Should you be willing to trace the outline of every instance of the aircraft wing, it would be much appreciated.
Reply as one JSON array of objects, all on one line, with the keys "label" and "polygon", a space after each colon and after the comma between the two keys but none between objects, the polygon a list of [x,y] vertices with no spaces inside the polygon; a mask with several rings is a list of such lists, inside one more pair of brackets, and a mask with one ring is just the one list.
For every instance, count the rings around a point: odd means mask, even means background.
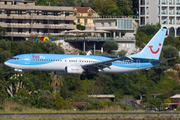
[{"label": "aircraft wing", "polygon": [[156,60],[150,61],[151,62],[155,62],[153,63],[157,62],[169,60],[176,59],[176,57],[172,58],[168,58]]},{"label": "aircraft wing", "polygon": [[112,62],[123,59],[128,57],[129,59],[129,56],[123,56],[121,57],[115,58],[110,60],[104,61],[99,62],[95,63],[82,65],[82,67],[84,70],[88,70],[90,72],[94,72],[92,73],[97,72],[98,72],[99,68],[102,72],[104,68],[109,68],[110,69],[112,68],[108,67],[112,65]]}]

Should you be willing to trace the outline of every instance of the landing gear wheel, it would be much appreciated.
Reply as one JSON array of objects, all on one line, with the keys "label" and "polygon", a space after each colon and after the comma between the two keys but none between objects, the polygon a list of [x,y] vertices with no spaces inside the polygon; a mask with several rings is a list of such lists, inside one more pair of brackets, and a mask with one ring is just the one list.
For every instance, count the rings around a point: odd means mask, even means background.
[{"label": "landing gear wheel", "polygon": [[81,80],[85,80],[86,76],[85,78],[85,75],[81,75],[80,78]]},{"label": "landing gear wheel", "polygon": [[87,79],[90,80],[88,79],[93,79],[93,74],[87,74]]},{"label": "landing gear wheel", "polygon": [[23,76],[23,73],[20,73],[20,76]]}]

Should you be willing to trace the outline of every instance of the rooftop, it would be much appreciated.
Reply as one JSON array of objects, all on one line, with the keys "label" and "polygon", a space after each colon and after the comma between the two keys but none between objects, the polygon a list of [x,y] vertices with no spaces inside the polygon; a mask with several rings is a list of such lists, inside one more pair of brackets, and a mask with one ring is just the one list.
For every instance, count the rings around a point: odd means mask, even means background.
[{"label": "rooftop", "polygon": [[88,95],[88,97],[97,98],[115,98],[115,96],[113,95]]},{"label": "rooftop", "polygon": [[177,94],[171,97],[169,98],[180,98],[180,94]]},{"label": "rooftop", "polygon": [[[96,13],[92,8],[88,7],[73,7],[73,10],[76,9],[78,10],[75,12],[80,13]],[[90,8],[90,12],[89,10]]]}]

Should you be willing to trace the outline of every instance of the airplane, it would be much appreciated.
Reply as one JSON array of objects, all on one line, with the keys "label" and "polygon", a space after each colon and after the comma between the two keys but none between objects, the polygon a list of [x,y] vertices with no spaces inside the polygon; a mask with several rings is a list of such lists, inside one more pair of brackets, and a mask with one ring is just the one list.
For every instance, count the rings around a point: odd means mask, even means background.
[{"label": "airplane", "polygon": [[158,65],[160,65],[161,61],[176,59],[174,58],[159,59],[163,44],[167,29],[163,28],[156,33],[156,34],[149,42],[139,53],[131,55],[127,54],[124,56],[119,57],[105,56],[80,55],[76,55],[56,54],[43,54],[39,53],[39,54],[34,53],[30,54],[23,54],[12,57],[12,59],[7,60],[4,64],[12,68],[16,71],[21,72],[25,70],[28,71],[54,71],[55,76],[56,75],[69,75],[76,74],[81,75],[79,79],[84,80],[87,76],[87,79],[92,79],[93,74],[102,73],[111,73],[109,74],[122,73],[131,72],[145,69],[149,69]]}]

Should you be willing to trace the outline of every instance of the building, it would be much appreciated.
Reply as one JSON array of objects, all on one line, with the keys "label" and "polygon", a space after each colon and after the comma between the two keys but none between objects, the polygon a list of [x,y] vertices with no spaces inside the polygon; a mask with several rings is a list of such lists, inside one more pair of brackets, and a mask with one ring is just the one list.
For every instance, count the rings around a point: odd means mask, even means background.
[{"label": "building", "polygon": [[95,29],[98,30],[102,30],[110,32],[108,33],[101,33],[100,36],[106,38],[113,38],[117,43],[118,41],[119,47],[117,51],[125,50],[128,51],[133,45],[135,51],[135,37],[137,25],[134,19],[130,18],[98,18],[93,20],[95,20]]},{"label": "building", "polygon": [[4,27],[7,31],[6,36],[7,37],[13,40],[13,39],[17,38],[40,37],[44,37],[49,35],[60,35],[60,31],[61,32],[65,30],[71,30],[77,28],[75,27],[77,26],[73,25],[73,22],[76,18],[76,16],[73,16],[73,7],[69,7],[49,6],[36,6],[34,1],[14,0],[0,0],[0,26]]},{"label": "building", "polygon": [[140,25],[153,24],[160,23],[162,28],[164,28],[164,27],[168,29],[168,33],[166,34],[173,33],[174,33],[175,36],[179,36],[180,34],[180,1],[178,0],[139,0],[139,23]]},{"label": "building", "polygon": [[88,95],[88,97],[98,99],[96,100],[105,101],[113,102],[115,98],[115,96],[113,95]]},{"label": "building", "polygon": [[180,104],[180,94],[177,94],[175,95],[169,98],[171,98],[171,109],[176,109]]},{"label": "building", "polygon": [[80,24],[84,26],[86,26],[86,28],[94,27],[94,20],[93,19],[98,17],[98,14],[90,7],[73,7],[74,13],[73,13],[75,17],[76,15],[76,20],[73,21],[77,24]]}]

